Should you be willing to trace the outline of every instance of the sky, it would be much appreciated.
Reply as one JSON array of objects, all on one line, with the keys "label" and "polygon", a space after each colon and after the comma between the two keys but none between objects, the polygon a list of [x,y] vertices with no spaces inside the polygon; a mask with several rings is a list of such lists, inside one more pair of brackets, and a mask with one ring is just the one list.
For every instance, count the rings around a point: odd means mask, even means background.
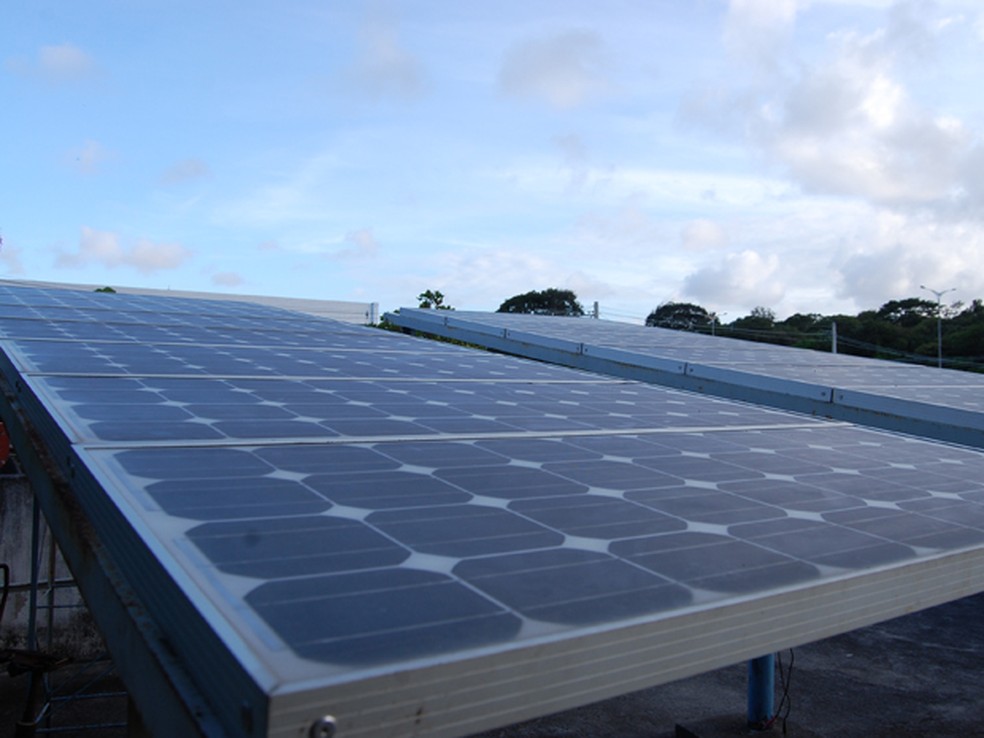
[{"label": "sky", "polygon": [[83,3],[11,0],[0,11],[0,278],[376,302],[383,311],[416,304],[419,292],[439,289],[457,309],[493,310],[514,294],[553,287],[573,290],[587,308],[597,300],[602,317],[639,321],[665,301],[696,302],[728,322],[762,306],[783,317],[796,313],[850,314],[911,296],[967,302],[984,296],[984,7],[980,0],[499,0],[283,1],[93,0]]}]

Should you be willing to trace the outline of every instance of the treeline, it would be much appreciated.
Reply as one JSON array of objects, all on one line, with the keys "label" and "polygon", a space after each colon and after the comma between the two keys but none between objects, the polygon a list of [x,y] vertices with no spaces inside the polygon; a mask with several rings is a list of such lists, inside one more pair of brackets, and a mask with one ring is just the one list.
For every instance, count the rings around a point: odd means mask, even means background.
[{"label": "treeline", "polygon": [[968,306],[958,302],[948,306],[914,297],[889,301],[876,310],[867,310],[854,315],[795,314],[779,322],[770,308],[756,307],[747,315],[726,323],[720,322],[715,314],[694,303],[664,303],[650,313],[646,320],[646,325],[701,332],[784,345],[830,351],[836,324],[837,352],[869,357],[937,364],[940,344],[944,366],[984,372],[984,301],[975,298]]}]

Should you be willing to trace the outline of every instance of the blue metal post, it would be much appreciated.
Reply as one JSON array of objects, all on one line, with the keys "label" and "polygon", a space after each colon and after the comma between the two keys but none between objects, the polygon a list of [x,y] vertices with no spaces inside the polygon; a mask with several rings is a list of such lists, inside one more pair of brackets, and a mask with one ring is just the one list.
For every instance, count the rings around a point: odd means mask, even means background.
[{"label": "blue metal post", "polygon": [[768,728],[774,716],[775,658],[774,653],[748,661],[748,707],[747,718],[749,727],[753,729],[764,729]]}]

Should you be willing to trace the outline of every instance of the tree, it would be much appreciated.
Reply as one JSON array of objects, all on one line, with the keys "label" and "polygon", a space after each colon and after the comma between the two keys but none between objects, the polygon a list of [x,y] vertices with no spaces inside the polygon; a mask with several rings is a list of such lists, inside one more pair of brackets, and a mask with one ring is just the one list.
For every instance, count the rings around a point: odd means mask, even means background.
[{"label": "tree", "polygon": [[444,304],[445,295],[438,290],[427,290],[416,297],[419,302],[419,308],[424,309],[453,310],[453,308]]},{"label": "tree", "polygon": [[697,304],[680,302],[667,302],[660,305],[648,315],[645,322],[645,326],[694,331],[703,328],[708,328],[714,318],[706,309]]},{"label": "tree", "polygon": [[878,318],[894,324],[909,328],[919,324],[924,318],[936,318],[937,304],[933,302],[917,297],[912,297],[901,300],[892,300],[882,305],[876,314]]},{"label": "tree", "polygon": [[504,313],[524,313],[546,315],[583,316],[584,310],[573,291],[550,288],[542,291],[532,291],[511,297],[502,303],[496,312]]},{"label": "tree", "polygon": [[829,320],[825,322],[824,317],[817,313],[812,313],[806,314],[800,313],[796,313],[782,321],[777,325],[786,330],[793,332],[805,333],[829,329]]},{"label": "tree", "polygon": [[750,315],[734,320],[730,327],[741,330],[762,331],[769,331],[773,330],[775,323],[775,314],[771,309],[761,306],[757,306],[751,310]]}]

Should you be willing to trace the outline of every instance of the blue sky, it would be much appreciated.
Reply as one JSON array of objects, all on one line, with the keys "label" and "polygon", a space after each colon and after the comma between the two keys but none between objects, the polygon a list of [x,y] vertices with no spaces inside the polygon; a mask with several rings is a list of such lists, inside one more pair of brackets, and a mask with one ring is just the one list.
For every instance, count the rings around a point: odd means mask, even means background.
[{"label": "blue sky", "polygon": [[976,0],[883,2],[878,0],[613,0],[319,2],[98,0],[82,3],[12,1],[0,13],[5,40],[0,50],[0,164],[0,277],[379,302],[383,310],[411,304],[424,289],[440,289],[458,309],[493,309],[513,294],[550,287],[572,288],[586,305],[598,300],[603,316],[637,320],[668,299],[697,302],[731,320],[763,305],[784,316],[797,312],[854,312],[934,289],[957,289],[947,300],[984,298],[984,7]]}]

